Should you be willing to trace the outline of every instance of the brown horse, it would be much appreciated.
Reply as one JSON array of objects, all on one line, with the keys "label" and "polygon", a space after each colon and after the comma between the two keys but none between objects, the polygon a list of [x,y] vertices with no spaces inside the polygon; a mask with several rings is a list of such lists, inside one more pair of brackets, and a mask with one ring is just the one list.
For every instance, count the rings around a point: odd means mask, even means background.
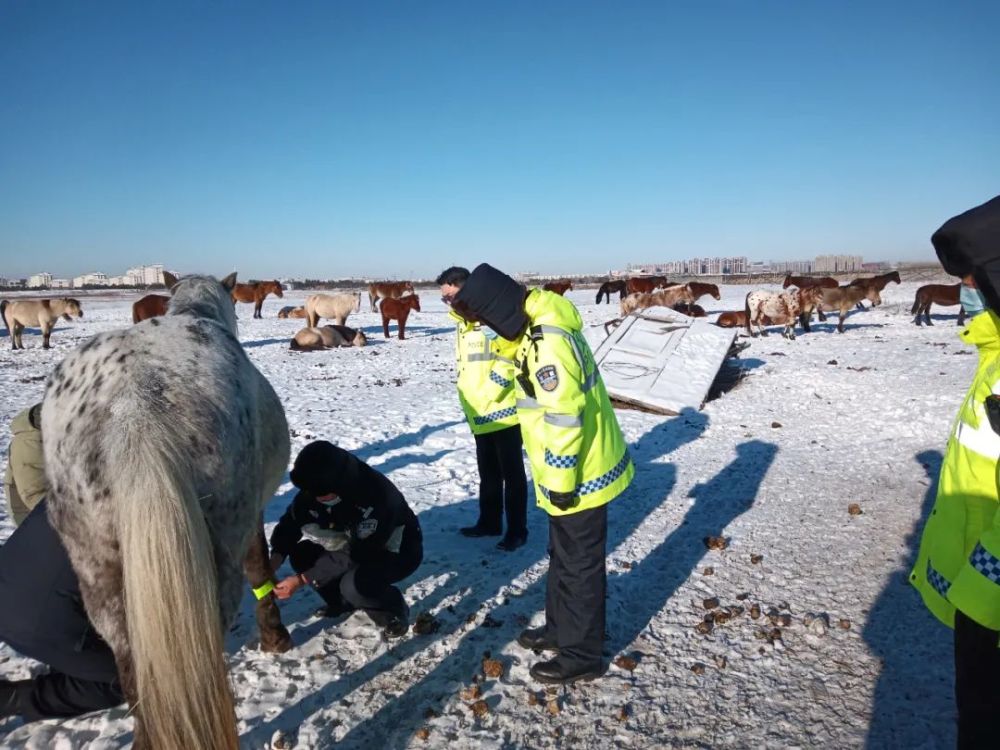
[{"label": "brown horse", "polygon": [[132,307],[132,319],[134,324],[150,318],[162,316],[166,314],[170,299],[169,295],[152,294],[148,294],[135,302]]},{"label": "brown horse", "polygon": [[705,295],[710,295],[718,302],[721,298],[719,289],[716,284],[696,282],[689,282],[688,285],[692,293],[696,300]]},{"label": "brown horse", "polygon": [[405,294],[414,294],[414,289],[413,284],[409,281],[403,281],[401,282],[377,282],[369,285],[369,295],[371,307],[371,312],[376,312],[376,301],[379,299],[399,299]]},{"label": "brown horse", "polygon": [[[745,311],[727,311],[721,313],[715,323],[717,326],[725,328],[744,328],[747,324],[747,315]],[[766,315],[761,315],[761,322],[766,326],[776,325],[774,321]]]},{"label": "brown horse", "polygon": [[602,283],[598,290],[596,300],[596,304],[600,304],[602,297],[606,297],[606,302],[610,305],[610,297],[612,293],[619,293],[621,301],[626,295],[626,288],[627,284],[625,280],[615,280]]},{"label": "brown horse", "polygon": [[654,306],[672,308],[679,303],[691,304],[695,301],[688,284],[672,286],[660,291],[652,293],[638,293],[627,295],[620,303],[620,313],[623,317],[635,311]]},{"label": "brown horse", "polygon": [[[890,281],[900,284],[901,282],[898,271],[894,271],[872,277],[855,278],[846,286],[863,286],[867,288],[873,288],[879,292],[883,291]],[[857,308],[863,309],[863,305],[860,301]]]},{"label": "brown horse", "polygon": [[786,289],[790,286],[795,286],[801,288],[816,286],[824,288],[836,288],[840,285],[833,277],[818,277],[796,276],[789,274],[785,277],[782,288]]},{"label": "brown horse", "polygon": [[667,280],[665,276],[651,276],[635,277],[629,278],[626,282],[626,294],[639,293],[651,293],[658,288],[667,286]]},{"label": "brown horse", "polygon": [[672,306],[674,310],[693,318],[707,317],[706,311],[699,305],[691,303],[678,303]]},{"label": "brown horse", "polygon": [[249,283],[237,283],[232,292],[232,298],[234,302],[255,303],[253,318],[262,318],[261,309],[264,300],[268,294],[273,293],[279,298],[283,297],[282,285],[277,280]]},{"label": "brown horse", "polygon": [[825,310],[829,311],[834,310],[839,311],[839,318],[837,328],[838,333],[844,333],[844,322],[848,311],[853,309],[863,299],[867,299],[872,302],[873,307],[881,303],[879,292],[875,287],[858,285],[839,287],[835,289],[826,289],[820,288],[821,296],[812,307],[803,306],[800,322],[806,332],[810,332],[810,322],[812,310],[816,309],[822,322],[827,319],[823,312]]},{"label": "brown horse", "polygon": [[420,311],[419,297],[415,293],[396,298],[384,298],[380,307],[385,338],[389,339],[389,320],[396,320],[398,324],[400,341],[405,338],[405,325],[411,310]]},{"label": "brown horse", "polygon": [[544,284],[543,290],[553,292],[561,296],[565,294],[565,292],[573,289],[572,281],[565,279],[561,279],[561,280]]},{"label": "brown horse", "polygon": [[[921,325],[920,315],[923,314],[927,325],[933,325],[930,316],[930,308],[933,303],[943,306],[951,306],[960,305],[960,299],[961,283],[951,285],[939,285],[935,284],[922,286],[917,290],[911,312],[915,317],[916,325]],[[962,326],[966,315],[964,308],[960,307],[957,325]]]}]

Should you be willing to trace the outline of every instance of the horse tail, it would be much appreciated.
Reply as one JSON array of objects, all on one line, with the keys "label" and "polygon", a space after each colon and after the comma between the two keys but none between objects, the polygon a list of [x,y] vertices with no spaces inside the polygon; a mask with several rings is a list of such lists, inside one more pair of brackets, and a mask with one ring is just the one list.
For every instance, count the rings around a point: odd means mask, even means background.
[{"label": "horse tail", "polygon": [[596,304],[600,304],[603,293],[604,295],[605,287],[602,285],[598,290],[596,298]]},{"label": "horse tail", "polygon": [[6,309],[9,304],[9,300],[0,300],[0,317],[3,317],[4,324],[7,329],[9,337],[13,340],[13,335],[10,324],[6,316]]},{"label": "horse tail", "polygon": [[215,557],[212,540],[190,472],[184,469],[182,461],[155,438],[135,442],[132,464],[134,468],[117,504],[117,526],[121,550],[127,629],[133,664],[138,713],[152,748],[195,748],[211,750],[238,750],[239,742],[233,701],[226,670]]},{"label": "horse tail", "polygon": [[744,309],[745,315],[745,325],[747,334],[752,336],[751,320],[750,303],[750,294],[748,293],[745,299],[745,305]]},{"label": "horse tail", "polygon": [[911,314],[915,315],[920,307],[922,294],[924,290],[922,288],[917,290],[917,291],[913,305],[911,309]]}]

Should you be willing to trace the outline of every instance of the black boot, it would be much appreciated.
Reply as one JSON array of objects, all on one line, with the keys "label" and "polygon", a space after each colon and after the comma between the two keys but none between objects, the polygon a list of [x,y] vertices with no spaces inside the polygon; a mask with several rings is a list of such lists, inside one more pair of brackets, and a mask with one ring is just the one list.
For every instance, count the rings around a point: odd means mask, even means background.
[{"label": "black boot", "polygon": [[517,640],[520,645],[525,648],[536,651],[553,651],[558,652],[559,648],[553,635],[549,634],[545,626],[523,630]]},{"label": "black boot", "polygon": [[23,702],[31,692],[34,686],[34,680],[24,680],[16,681],[0,680],[0,719],[23,714]]},{"label": "black boot", "polygon": [[561,662],[558,657],[551,660],[537,663],[530,668],[530,675],[540,682],[548,684],[570,684],[583,680],[590,680],[600,677],[602,673],[602,664],[598,663],[593,665],[581,665],[577,664],[567,665]]},{"label": "black boot", "polygon": [[527,540],[527,532],[513,533],[508,532],[500,542],[496,545],[498,549],[505,551],[513,551],[519,548],[525,544]]},{"label": "black boot", "polygon": [[463,536],[470,537],[499,536],[502,534],[502,529],[497,528],[493,529],[482,526],[477,523],[475,526],[461,528],[460,532]]}]

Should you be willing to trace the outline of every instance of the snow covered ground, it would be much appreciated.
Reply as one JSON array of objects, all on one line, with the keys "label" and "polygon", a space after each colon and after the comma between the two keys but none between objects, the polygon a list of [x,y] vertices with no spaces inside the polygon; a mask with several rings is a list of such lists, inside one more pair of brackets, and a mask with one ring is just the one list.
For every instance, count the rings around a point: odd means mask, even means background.
[{"label": "snow covered ground", "polygon": [[[957,341],[954,315],[936,315],[933,329],[914,327],[909,312],[916,283],[887,288],[882,308],[852,315],[842,336],[827,322],[789,343],[774,332],[741,355],[746,376],[739,386],[697,411],[670,418],[625,409],[618,414],[638,467],[635,482],[609,509],[607,658],[613,662],[602,680],[565,689],[544,689],[527,675],[536,657],[514,643],[522,627],[541,622],[546,564],[546,516],[531,510],[529,544],[512,554],[497,552],[494,539],[465,540],[457,530],[476,521],[477,478],[473,443],[455,397],[452,329],[436,294],[422,294],[423,312],[411,315],[407,340],[383,340],[378,315],[364,311],[349,320],[369,334],[369,347],[305,354],[288,351],[288,341],[302,321],[275,319],[279,306],[300,303],[304,293],[266,301],[263,320],[250,319],[251,306],[239,305],[240,335],[250,357],[274,385],[285,405],[295,451],[318,436],[338,442],[393,478],[419,515],[425,536],[426,560],[405,588],[413,615],[431,613],[440,629],[386,645],[363,614],[333,622],[312,616],[320,601],[309,591],[282,605],[296,648],[280,657],[258,653],[249,595],[230,637],[231,668],[243,745],[248,748],[409,747],[821,747],[936,748],[954,744],[950,632],[927,615],[906,577],[930,503],[948,427],[974,370],[975,357]],[[26,351],[11,353],[5,331],[0,341],[0,425],[40,397],[52,365],[91,334],[129,324],[132,297],[85,299],[83,321],[59,324],[48,352],[37,335],[25,334]],[[132,722],[119,709],[73,720],[21,726],[18,719],[0,724],[3,746],[113,748],[130,743]],[[572,292],[596,344],[618,305],[596,307],[593,291]],[[0,677],[23,678],[41,667],[0,645]],[[723,287],[723,301],[701,300],[708,310],[740,309],[748,287]],[[294,493],[287,481],[266,511],[269,524],[276,520]],[[482,677],[481,661],[487,652],[505,667],[500,679]],[[726,549],[708,550],[703,539],[716,534],[729,539]],[[477,689],[488,710],[479,717],[469,708]],[[708,633],[696,628],[712,612],[717,619]],[[3,517],[0,539],[13,529]]]}]

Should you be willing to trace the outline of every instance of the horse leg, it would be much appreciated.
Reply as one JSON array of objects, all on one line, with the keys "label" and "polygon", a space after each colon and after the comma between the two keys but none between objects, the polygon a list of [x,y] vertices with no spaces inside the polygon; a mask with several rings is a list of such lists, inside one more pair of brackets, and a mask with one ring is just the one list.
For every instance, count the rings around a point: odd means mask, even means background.
[{"label": "horse leg", "polygon": [[964,309],[964,306],[960,305],[960,310],[957,322],[957,326],[962,326],[964,322],[965,316],[966,318],[966,313]]},{"label": "horse leg", "polygon": [[384,336],[386,339],[390,338],[389,329],[389,319],[384,313],[382,319]]},{"label": "horse leg", "polygon": [[[255,614],[260,634],[261,651],[268,653],[281,653],[289,650],[292,646],[290,634],[281,621],[281,616],[273,593],[269,593],[257,601]],[[253,535],[243,563],[244,572],[251,587],[256,589],[274,580],[274,572],[270,566],[262,516],[259,516],[257,529]]]},{"label": "horse leg", "polygon": [[405,324],[408,317],[409,312],[407,308],[403,313],[398,320],[398,327],[399,331],[398,336],[400,340],[404,340],[405,336]]},{"label": "horse leg", "polygon": [[263,299],[255,300],[255,306],[254,311],[253,318],[258,319],[262,318],[261,310],[262,306]]},{"label": "horse leg", "polygon": [[50,338],[51,332],[54,326],[54,321],[46,323],[42,324],[43,345],[42,346],[43,349],[50,349]]},{"label": "horse leg", "polygon": [[821,322],[826,322],[827,318],[822,309],[822,305],[817,305],[816,310],[818,314],[818,320]]},{"label": "horse leg", "polygon": [[14,345],[13,349],[24,349],[22,338],[23,331],[25,327],[21,322],[15,322],[13,331]]},{"label": "horse leg", "polygon": [[928,302],[925,307],[925,321],[928,326],[933,325],[932,320],[930,314],[930,310],[933,302]]},{"label": "horse leg", "polygon": [[371,309],[371,313],[376,311],[376,300],[378,299],[378,295],[369,291],[369,296]]},{"label": "horse leg", "polygon": [[837,329],[838,333],[844,333],[844,321],[846,317],[847,313],[846,308],[841,308]]}]

